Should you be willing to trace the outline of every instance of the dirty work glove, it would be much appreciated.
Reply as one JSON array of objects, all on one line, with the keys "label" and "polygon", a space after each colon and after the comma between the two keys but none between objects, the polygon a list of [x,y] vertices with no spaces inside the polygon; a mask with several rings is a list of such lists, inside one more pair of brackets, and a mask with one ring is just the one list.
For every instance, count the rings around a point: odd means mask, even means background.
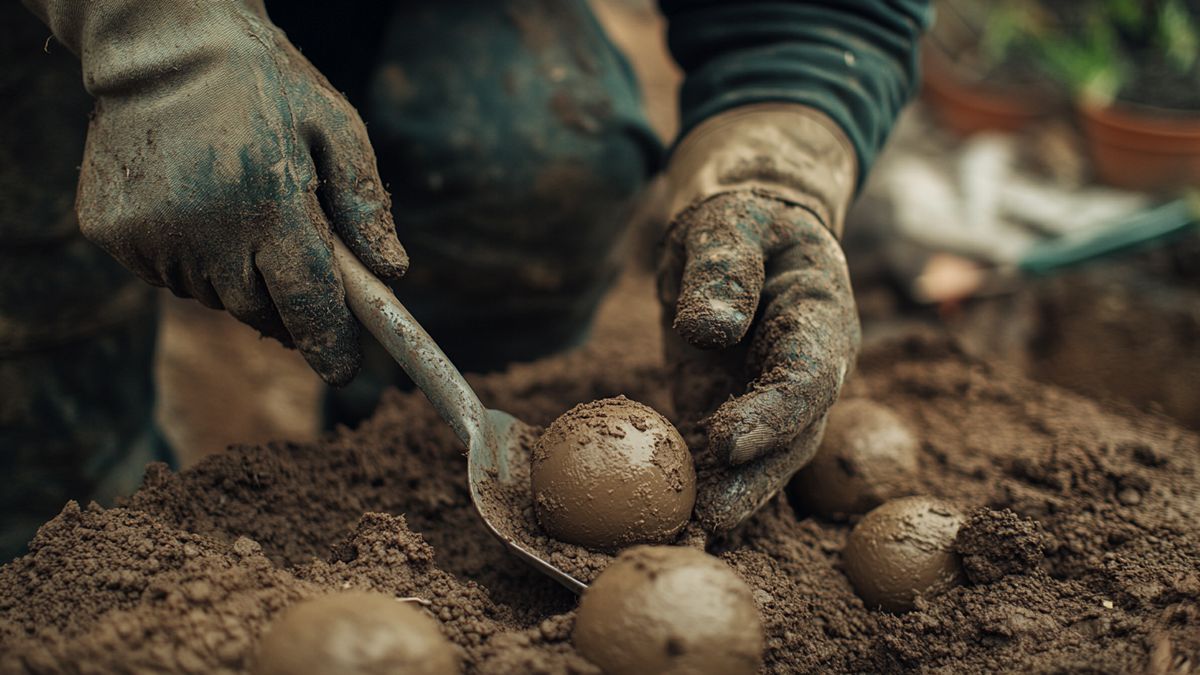
[{"label": "dirty work glove", "polygon": [[762,506],[813,456],[823,431],[826,412],[837,397],[857,351],[860,333],[846,262],[837,238],[856,180],[856,156],[838,126],[820,112],[795,104],[762,104],[734,109],[710,119],[692,130],[677,147],[668,170],[673,215],[660,253],[659,288],[666,323],[667,351],[677,416],[696,457],[700,482],[695,512],[702,527],[713,534],[732,529]]},{"label": "dirty work glove", "polygon": [[142,278],[214,308],[224,308],[241,321],[300,350],[313,368],[330,384],[344,384],[354,376],[361,360],[357,329],[331,258],[331,231],[340,234],[350,248],[376,275],[395,280],[406,270],[407,257],[395,235],[388,196],[377,173],[375,158],[359,115],[269,20],[260,0],[24,0],[63,44],[80,56],[86,89],[97,99],[81,168],[76,204],[82,232]]}]

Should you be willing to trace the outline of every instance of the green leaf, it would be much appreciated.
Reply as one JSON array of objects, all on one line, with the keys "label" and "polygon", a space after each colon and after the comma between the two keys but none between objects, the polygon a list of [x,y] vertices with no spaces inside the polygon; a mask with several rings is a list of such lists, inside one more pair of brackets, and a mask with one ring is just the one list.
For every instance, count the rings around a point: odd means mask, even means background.
[{"label": "green leaf", "polygon": [[1200,40],[1195,19],[1180,0],[1166,0],[1158,17],[1158,42],[1166,57],[1168,63],[1179,73],[1187,73],[1195,65],[1200,49]]}]

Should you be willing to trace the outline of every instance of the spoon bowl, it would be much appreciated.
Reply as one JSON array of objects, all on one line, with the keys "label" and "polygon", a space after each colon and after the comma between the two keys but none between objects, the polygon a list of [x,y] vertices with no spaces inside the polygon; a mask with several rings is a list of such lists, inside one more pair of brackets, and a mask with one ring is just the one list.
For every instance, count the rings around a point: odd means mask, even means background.
[{"label": "spoon bowl", "polygon": [[[519,558],[575,593],[581,593],[587,585],[548,561],[549,556],[523,541],[514,526],[521,514],[511,513],[511,507],[502,497],[504,487],[518,484],[516,467],[528,466],[530,441],[536,434],[536,430],[508,413],[484,407],[463,376],[388,287],[362,264],[338,237],[333,235],[333,256],[345,289],[348,305],[356,316],[423,392],[467,448],[469,490],[473,505],[488,530]],[[527,495],[531,488],[526,480],[520,487]]]}]

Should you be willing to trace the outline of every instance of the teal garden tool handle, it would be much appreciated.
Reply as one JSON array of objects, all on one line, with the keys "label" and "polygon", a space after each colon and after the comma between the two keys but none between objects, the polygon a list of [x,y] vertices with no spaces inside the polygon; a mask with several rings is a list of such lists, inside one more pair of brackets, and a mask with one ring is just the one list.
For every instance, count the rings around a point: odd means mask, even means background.
[{"label": "teal garden tool handle", "polygon": [[1020,270],[1027,275],[1041,275],[1087,261],[1100,258],[1183,233],[1195,225],[1200,218],[1200,195],[1194,194],[1138,213],[1131,217],[1074,235],[1067,235],[1034,245],[1022,257],[1018,264]]}]

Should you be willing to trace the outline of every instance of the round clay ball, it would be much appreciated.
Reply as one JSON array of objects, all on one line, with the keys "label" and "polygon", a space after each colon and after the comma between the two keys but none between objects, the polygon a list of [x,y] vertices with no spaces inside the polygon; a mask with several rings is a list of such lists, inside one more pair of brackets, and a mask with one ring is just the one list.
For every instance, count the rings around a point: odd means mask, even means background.
[{"label": "round clay ball", "polygon": [[851,514],[862,514],[890,499],[906,494],[916,482],[918,441],[900,418],[887,407],[867,399],[849,399],[837,402],[830,410],[822,442],[813,460],[797,474],[788,487],[793,502],[806,511],[825,517],[838,518]]},{"label": "round clay ball", "polygon": [[580,602],[572,640],[581,654],[608,675],[663,673],[732,675],[757,673],[761,666],[764,644],[763,628],[749,587],[723,561],[696,549],[664,546],[638,546],[622,552],[585,591]]},{"label": "round clay ball", "polygon": [[289,609],[269,627],[260,644],[254,671],[257,675],[380,675],[396,673],[419,675],[452,675],[460,672],[456,648],[443,636],[436,621],[421,610],[387,595],[364,592],[344,592],[319,597],[302,602]]},{"label": "round clay ball", "polygon": [[679,433],[663,416],[647,406],[620,396],[579,405],[555,420],[537,442],[531,454],[533,499],[536,517],[545,531],[555,539],[597,550],[615,550],[628,545],[667,542],[678,533],[689,520],[696,498],[696,476],[691,454]]},{"label": "round clay ball", "polygon": [[846,574],[866,606],[893,612],[911,611],[917,597],[935,595],[961,583],[963,578],[959,555],[951,549],[956,535],[966,518],[964,513],[953,504],[931,497],[917,496],[892,500],[866,514],[851,532],[843,552]]}]

